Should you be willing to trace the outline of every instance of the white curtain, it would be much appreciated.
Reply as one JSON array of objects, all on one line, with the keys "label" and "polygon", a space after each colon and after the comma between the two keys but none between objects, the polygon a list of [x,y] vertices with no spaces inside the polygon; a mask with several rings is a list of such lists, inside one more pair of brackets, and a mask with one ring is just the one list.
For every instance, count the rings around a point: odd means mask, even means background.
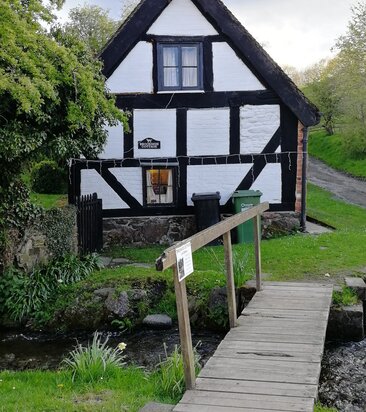
[{"label": "white curtain", "polygon": [[164,86],[169,87],[175,87],[179,86],[179,78],[178,55],[178,47],[163,47],[163,55],[164,77]]},{"label": "white curtain", "polygon": [[173,175],[172,170],[169,170],[168,185],[166,197],[166,201],[165,203],[169,204],[173,203],[174,199],[173,198]]},{"label": "white curtain", "polygon": [[147,204],[154,204],[159,203],[159,196],[154,193],[151,177],[151,175],[150,171],[146,171],[146,181],[147,197],[146,202],[147,200]]},{"label": "white curtain", "polygon": [[182,47],[182,83],[183,87],[197,87],[198,83],[198,51],[197,47]]}]

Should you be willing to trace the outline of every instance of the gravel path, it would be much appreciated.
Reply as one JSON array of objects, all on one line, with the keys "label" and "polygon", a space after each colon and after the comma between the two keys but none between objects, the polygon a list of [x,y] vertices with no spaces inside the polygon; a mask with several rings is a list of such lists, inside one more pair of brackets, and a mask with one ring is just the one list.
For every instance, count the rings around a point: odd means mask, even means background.
[{"label": "gravel path", "polygon": [[347,202],[366,208],[366,181],[359,180],[351,177],[341,172],[335,170],[318,160],[310,157],[309,162],[308,180],[312,183],[333,193],[338,198]]}]

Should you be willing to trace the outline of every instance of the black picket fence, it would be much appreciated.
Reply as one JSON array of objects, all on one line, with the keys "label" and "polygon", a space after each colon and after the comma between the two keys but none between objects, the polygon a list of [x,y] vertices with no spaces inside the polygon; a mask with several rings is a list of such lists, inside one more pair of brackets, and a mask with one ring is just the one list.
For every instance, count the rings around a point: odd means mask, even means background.
[{"label": "black picket fence", "polygon": [[96,193],[83,196],[76,198],[76,204],[78,211],[77,215],[78,231],[78,236],[79,250],[81,254],[85,254],[102,251],[103,243],[103,229],[102,206],[102,200],[98,198]]}]

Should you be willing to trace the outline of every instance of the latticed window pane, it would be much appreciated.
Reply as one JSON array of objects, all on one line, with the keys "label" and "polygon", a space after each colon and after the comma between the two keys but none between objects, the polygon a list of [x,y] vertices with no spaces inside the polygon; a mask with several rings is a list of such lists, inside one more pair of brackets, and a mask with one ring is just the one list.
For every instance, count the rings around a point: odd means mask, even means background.
[{"label": "latticed window pane", "polygon": [[197,67],[198,63],[198,47],[196,46],[191,46],[187,47],[182,47],[182,66],[193,66]]},{"label": "latticed window pane", "polygon": [[148,205],[172,204],[174,202],[173,191],[173,169],[151,169],[146,171],[146,201]]},{"label": "latticed window pane", "polygon": [[183,87],[196,87],[198,84],[198,72],[197,68],[183,68],[182,71],[182,79]]},{"label": "latticed window pane", "polygon": [[177,68],[164,68],[164,86],[169,87],[179,87],[179,69]]},{"label": "latticed window pane", "polygon": [[168,66],[169,67],[173,67],[171,66],[177,67],[179,63],[179,47],[174,47],[168,46],[163,48],[163,63],[164,67]]}]

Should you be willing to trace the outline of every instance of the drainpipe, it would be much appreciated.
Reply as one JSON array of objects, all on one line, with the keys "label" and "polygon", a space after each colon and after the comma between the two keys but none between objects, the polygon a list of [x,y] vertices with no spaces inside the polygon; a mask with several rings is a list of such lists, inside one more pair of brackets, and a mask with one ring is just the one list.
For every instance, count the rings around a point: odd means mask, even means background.
[{"label": "drainpipe", "polygon": [[303,130],[303,153],[302,176],[302,182],[301,215],[300,224],[302,232],[306,231],[306,208],[307,186],[307,177],[308,155],[308,127],[304,126]]}]

